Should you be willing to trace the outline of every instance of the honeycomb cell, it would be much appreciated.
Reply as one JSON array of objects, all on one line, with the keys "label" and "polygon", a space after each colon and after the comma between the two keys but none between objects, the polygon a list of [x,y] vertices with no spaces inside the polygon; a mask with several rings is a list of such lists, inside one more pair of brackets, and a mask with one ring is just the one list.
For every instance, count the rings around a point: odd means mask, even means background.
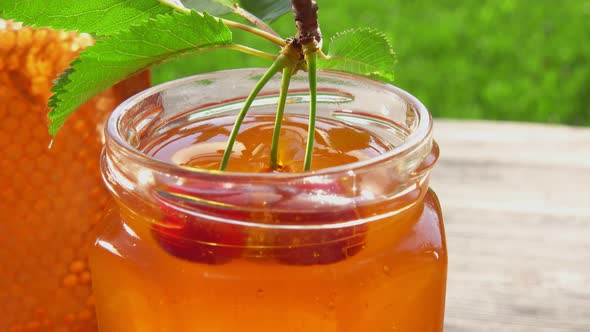
[{"label": "honeycomb cell", "polygon": [[86,249],[90,241],[90,230],[104,210],[108,195],[102,186],[98,165],[102,133],[102,123],[119,102],[149,86],[149,73],[143,73],[117,85],[94,98],[80,108],[64,126],[53,142],[52,149],[48,149],[51,138],[47,132],[47,105],[53,80],[75,57],[77,53],[93,43],[91,36],[46,29],[23,28],[10,22],[0,21],[0,133],[0,261],[2,265],[0,278],[0,331],[69,331],[96,332],[93,307],[88,304],[91,296],[91,287],[86,264]]}]

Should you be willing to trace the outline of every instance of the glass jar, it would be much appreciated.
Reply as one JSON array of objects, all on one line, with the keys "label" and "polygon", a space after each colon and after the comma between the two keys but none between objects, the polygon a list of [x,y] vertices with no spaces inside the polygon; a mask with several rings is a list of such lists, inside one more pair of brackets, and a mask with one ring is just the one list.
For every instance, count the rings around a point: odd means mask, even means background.
[{"label": "glass jar", "polygon": [[[447,254],[440,206],[435,195],[428,187],[429,172],[438,158],[439,150],[431,135],[431,118],[425,107],[414,97],[393,86],[346,74],[321,72],[318,79],[318,122],[336,123],[337,127],[352,127],[385,144],[387,150],[377,156],[347,164],[305,172],[283,173],[222,172],[189,167],[160,160],[147,151],[164,136],[181,137],[183,132],[199,126],[204,134],[218,119],[237,114],[249,92],[263,72],[258,69],[245,69],[194,76],[159,85],[128,99],[113,112],[107,124],[107,138],[102,160],[102,175],[116,203],[107,215],[105,226],[92,249],[90,263],[100,330],[109,332],[126,331],[291,332],[300,331],[319,332],[398,331],[441,332],[443,326],[447,263]],[[308,100],[307,78],[298,74],[292,82],[286,111],[291,117],[306,113]],[[280,84],[279,74],[262,91],[249,113],[253,116],[273,114]],[[338,143],[339,151],[356,144],[355,137],[343,136]],[[231,164],[239,161],[239,137]],[[200,147],[198,138],[187,145]]]},{"label": "glass jar", "polygon": [[103,125],[110,112],[124,100],[149,86],[149,72],[142,73],[107,90],[86,103],[67,121],[49,149],[50,137],[47,126],[47,105],[54,80],[85,47],[94,42],[90,35],[39,28],[23,27],[19,24],[0,19],[0,331],[78,331],[91,332],[97,330],[87,260],[87,251],[94,238],[91,234],[92,227],[100,221],[109,200],[109,194],[102,184],[98,162],[102,145]]}]

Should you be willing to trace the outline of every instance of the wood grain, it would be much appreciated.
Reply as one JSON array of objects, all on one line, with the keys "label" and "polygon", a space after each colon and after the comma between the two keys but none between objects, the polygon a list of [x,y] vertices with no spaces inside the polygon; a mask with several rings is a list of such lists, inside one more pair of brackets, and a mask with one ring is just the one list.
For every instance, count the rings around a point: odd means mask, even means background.
[{"label": "wood grain", "polygon": [[590,332],[590,129],[526,124],[436,120],[435,125],[435,137],[441,148],[441,158],[432,175],[432,186],[438,194],[444,211],[449,252],[449,272],[445,332],[486,332],[490,331],[515,332]]}]

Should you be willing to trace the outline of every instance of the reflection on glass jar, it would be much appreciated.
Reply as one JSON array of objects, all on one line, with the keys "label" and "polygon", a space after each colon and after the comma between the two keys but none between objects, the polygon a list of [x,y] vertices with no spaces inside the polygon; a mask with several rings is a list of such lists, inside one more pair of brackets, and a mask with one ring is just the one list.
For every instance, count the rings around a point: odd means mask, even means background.
[{"label": "reflection on glass jar", "polygon": [[0,249],[0,331],[57,331],[64,328],[86,332],[97,331],[87,258],[87,251],[92,226],[102,218],[109,196],[100,181],[99,160],[103,124],[109,114],[122,100],[149,86],[149,77],[146,73],[111,88],[87,103],[68,121],[53,143],[52,149],[47,149],[51,139],[47,127],[47,105],[53,80],[75,57],[79,51],[94,42],[89,36],[46,29],[21,28],[18,24],[0,20]]},{"label": "reflection on glass jar", "polygon": [[421,102],[398,88],[358,77],[326,72],[319,76],[318,119],[312,172],[301,172],[307,121],[307,81],[300,74],[292,83],[281,136],[278,171],[268,171],[270,143],[280,80],[277,76],[263,90],[243,125],[226,172],[216,171],[235,116],[262,71],[254,69],[214,73],[178,80],[147,90],[117,107],[107,125],[107,138],[102,160],[103,177],[116,202],[90,255],[99,326],[104,331],[142,331],[275,332],[442,331],[447,267],[447,255],[440,207],[434,193],[428,189],[428,176],[440,153],[431,136],[431,118]]}]

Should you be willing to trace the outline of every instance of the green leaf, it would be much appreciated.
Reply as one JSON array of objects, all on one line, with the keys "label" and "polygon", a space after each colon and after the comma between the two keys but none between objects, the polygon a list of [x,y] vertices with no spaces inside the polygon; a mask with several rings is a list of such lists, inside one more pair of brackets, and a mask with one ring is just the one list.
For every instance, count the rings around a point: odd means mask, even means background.
[{"label": "green leaf", "polygon": [[98,40],[95,45],[82,52],[79,58],[72,62],[71,68],[61,75],[53,89],[54,94],[51,98],[49,105],[52,109],[49,115],[51,121],[49,132],[54,136],[70,114],[91,97],[118,82],[149,67],[183,55],[192,54],[216,47],[230,44],[232,39],[231,31],[221,21],[205,13],[201,14],[193,11],[187,13],[175,12],[171,14],[158,16],[130,29]]},{"label": "green leaf", "polygon": [[389,41],[383,33],[370,28],[358,28],[360,29],[351,30],[340,33],[331,38],[328,54],[329,60],[318,62],[318,68],[341,71],[375,78],[389,82],[393,81],[394,77],[393,67],[396,62],[395,54]]},{"label": "green leaf", "polygon": [[3,0],[0,6],[0,13],[2,17],[15,20],[31,26],[42,27],[48,27],[56,29],[71,30],[99,35],[106,35],[122,30],[128,29],[131,25],[139,23],[160,14],[172,13],[174,8],[157,0]]},{"label": "green leaf", "polygon": [[[233,12],[233,4],[236,3],[241,7],[264,21],[274,21],[279,17],[291,11],[291,4],[290,0],[180,0],[185,6],[200,11],[206,11],[214,15],[224,15]],[[171,0],[174,1],[180,1],[178,0]]]},{"label": "green leaf", "polygon": [[[233,5],[234,1],[229,0],[169,0],[177,5],[181,5],[187,8],[193,9],[200,12],[207,12],[213,15],[219,16],[231,13],[233,12]],[[239,1],[235,1],[237,3]]]}]

